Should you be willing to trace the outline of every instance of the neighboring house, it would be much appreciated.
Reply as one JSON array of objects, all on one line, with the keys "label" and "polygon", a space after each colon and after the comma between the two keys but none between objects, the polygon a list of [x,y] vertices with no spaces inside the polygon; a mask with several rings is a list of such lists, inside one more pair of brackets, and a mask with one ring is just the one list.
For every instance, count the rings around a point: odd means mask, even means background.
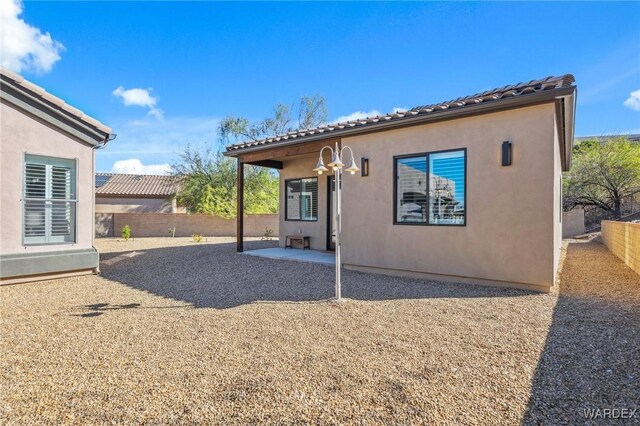
[{"label": "neighboring house", "polygon": [[185,209],[176,205],[175,195],[179,188],[178,182],[174,176],[160,175],[142,175],[130,174],[96,173],[95,178],[95,213],[186,213]]},{"label": "neighboring house", "polygon": [[99,269],[99,256],[93,245],[94,231],[94,198],[93,187],[94,165],[94,149],[103,146],[112,138],[111,129],[18,75],[3,68],[0,73],[1,115],[0,160],[0,283],[4,284],[91,273]]},{"label": "neighboring house", "polygon": [[[284,245],[286,235],[310,235],[311,249],[330,250],[334,242],[335,226],[331,184],[334,177],[313,173],[321,147],[337,143],[351,147],[359,160],[368,164],[368,173],[344,175],[342,187],[342,255],[345,268],[363,271],[487,284],[548,291],[555,281],[559,264],[562,234],[561,173],[571,167],[576,92],[573,75],[566,75],[516,84],[437,104],[417,107],[408,111],[295,131],[276,137],[229,146],[224,154],[238,159],[239,201],[242,197],[244,163],[280,169],[280,246]],[[238,250],[242,251],[243,214],[238,214]],[[330,160],[325,150],[325,165]]]}]

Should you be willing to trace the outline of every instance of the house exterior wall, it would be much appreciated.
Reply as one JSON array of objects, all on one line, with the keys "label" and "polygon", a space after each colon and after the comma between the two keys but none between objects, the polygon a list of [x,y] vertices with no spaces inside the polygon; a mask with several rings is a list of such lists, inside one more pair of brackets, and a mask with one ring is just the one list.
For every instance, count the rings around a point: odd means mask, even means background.
[{"label": "house exterior wall", "polygon": [[[2,261],[2,270],[0,276],[4,281],[9,271],[24,272],[28,274],[36,259],[42,264],[47,263],[52,270],[46,273],[57,273],[56,264],[62,268],[75,267],[90,270],[98,267],[98,256],[93,246],[94,223],[93,212],[94,191],[93,174],[93,151],[91,146],[64,133],[44,122],[20,110],[3,100],[1,104],[2,127],[0,149],[0,257]],[[33,245],[25,246],[22,240],[23,216],[23,174],[25,154],[30,154],[63,158],[76,159],[77,175],[77,197],[76,242],[65,244]],[[68,260],[79,256],[66,256],[66,261],[58,263],[60,253],[81,253],[84,260],[75,265]],[[18,263],[27,265],[27,269],[22,266],[14,268]],[[33,256],[34,261],[28,261],[29,256]],[[52,256],[42,257],[46,252]]]},{"label": "house exterior wall", "polygon": [[[555,125],[555,108],[553,103],[344,138],[341,144],[350,146],[358,157],[369,157],[369,177],[343,175],[343,261],[346,267],[393,274],[430,277],[518,287],[547,291],[554,282],[560,254],[561,233],[560,186],[560,157]],[[467,148],[467,175],[466,226],[439,226],[393,225],[393,156],[453,149]],[[280,230],[281,245],[285,235],[301,232],[311,236],[312,248],[323,249],[326,245],[326,178],[319,179],[319,216],[317,222],[290,222],[281,217]],[[285,179],[311,176],[317,155],[285,161],[281,176],[281,195]],[[513,142],[513,161],[511,166],[501,167],[501,144],[506,140]],[[281,196],[281,212],[285,204]]]},{"label": "house exterior wall", "polygon": [[153,213],[172,213],[172,202],[164,197],[153,198],[149,197],[108,197],[96,195],[95,202],[95,209],[96,213],[142,213],[146,212]]}]

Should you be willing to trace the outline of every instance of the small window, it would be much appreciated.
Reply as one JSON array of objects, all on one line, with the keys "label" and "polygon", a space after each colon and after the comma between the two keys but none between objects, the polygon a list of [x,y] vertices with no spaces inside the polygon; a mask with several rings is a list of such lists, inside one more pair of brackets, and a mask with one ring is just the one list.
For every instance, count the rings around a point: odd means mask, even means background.
[{"label": "small window", "polygon": [[447,225],[465,225],[466,221],[465,197],[466,191],[466,150],[455,150],[400,157],[395,159],[395,192],[396,196],[395,205],[395,223],[406,224]]},{"label": "small window", "polygon": [[75,242],[76,208],[76,173],[75,160],[30,155],[26,155],[24,173],[23,236],[25,245],[34,244],[59,243],[66,243]]},{"label": "small window", "polygon": [[299,221],[316,221],[318,209],[318,178],[305,178],[285,181],[286,191],[286,220]]}]

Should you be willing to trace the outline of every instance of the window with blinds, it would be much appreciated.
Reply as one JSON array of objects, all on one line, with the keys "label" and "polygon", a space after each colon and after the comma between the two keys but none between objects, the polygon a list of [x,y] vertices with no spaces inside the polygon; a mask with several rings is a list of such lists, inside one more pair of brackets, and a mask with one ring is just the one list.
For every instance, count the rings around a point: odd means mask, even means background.
[{"label": "window with blinds", "polygon": [[395,157],[395,224],[449,225],[466,225],[466,149],[445,151]]},{"label": "window with blinds", "polygon": [[295,179],[285,181],[286,193],[285,219],[292,221],[316,221],[318,217],[318,178],[305,178],[303,179]]},{"label": "window with blinds", "polygon": [[25,245],[31,244],[64,243],[75,242],[76,210],[76,162],[73,160],[31,155],[26,155],[24,168],[23,235]]}]

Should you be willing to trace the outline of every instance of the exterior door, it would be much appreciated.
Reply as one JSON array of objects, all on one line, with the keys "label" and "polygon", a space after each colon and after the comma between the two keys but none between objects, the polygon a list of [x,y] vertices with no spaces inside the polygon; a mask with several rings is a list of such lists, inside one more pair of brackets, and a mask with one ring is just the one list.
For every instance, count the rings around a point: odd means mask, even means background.
[{"label": "exterior door", "polygon": [[335,250],[336,226],[336,215],[334,201],[335,185],[335,181],[334,176],[327,176],[327,222],[326,226],[327,232],[327,238],[326,249],[330,251]]}]

